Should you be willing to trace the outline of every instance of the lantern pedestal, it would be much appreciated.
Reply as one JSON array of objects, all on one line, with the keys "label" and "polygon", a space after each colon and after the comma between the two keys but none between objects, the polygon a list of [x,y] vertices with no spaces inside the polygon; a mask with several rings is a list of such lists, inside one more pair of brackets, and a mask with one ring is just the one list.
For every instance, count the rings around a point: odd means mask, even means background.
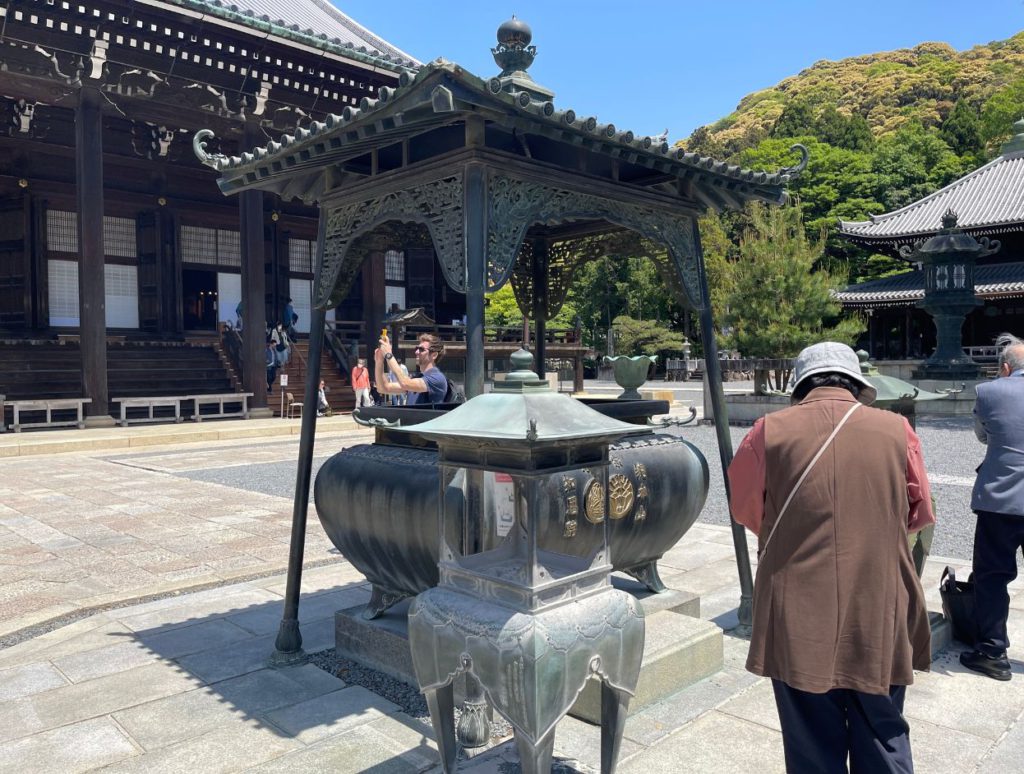
[{"label": "lantern pedestal", "polygon": [[455,677],[464,671],[477,677],[488,700],[514,727],[523,772],[550,772],[556,723],[568,712],[591,675],[601,679],[602,771],[611,771],[617,758],[630,697],[635,690],[643,650],[644,622],[642,609],[631,595],[609,588],[586,597],[531,612],[515,609],[446,587],[436,587],[418,596],[409,615],[409,635],[417,678],[428,703],[445,772],[454,770],[456,751],[453,718]]}]

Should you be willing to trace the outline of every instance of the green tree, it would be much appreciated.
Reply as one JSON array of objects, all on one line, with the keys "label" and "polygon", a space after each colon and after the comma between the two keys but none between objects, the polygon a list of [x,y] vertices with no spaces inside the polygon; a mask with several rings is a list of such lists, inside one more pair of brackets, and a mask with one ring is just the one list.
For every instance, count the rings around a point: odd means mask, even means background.
[{"label": "green tree", "polygon": [[940,136],[955,153],[961,156],[973,156],[979,159],[983,157],[984,144],[981,133],[981,122],[978,113],[963,99],[957,101],[953,109],[941,126]]},{"label": "green tree", "polygon": [[982,137],[994,155],[998,153],[999,145],[1010,138],[1014,122],[1024,116],[1024,77],[1019,77],[1004,86],[990,96],[983,104],[980,117]]},{"label": "green tree", "polygon": [[749,211],[752,225],[740,242],[738,259],[730,265],[733,288],[724,319],[726,324],[725,344],[750,357],[792,357],[809,344],[829,340],[853,343],[864,328],[860,319],[853,318],[840,319],[840,306],[832,297],[832,289],[842,283],[833,275],[817,266],[823,253],[822,242],[809,240],[805,232],[799,207],[768,208],[762,205],[753,205]]},{"label": "green tree", "polygon": [[665,325],[653,320],[638,320],[625,315],[620,315],[613,320],[613,328],[615,335],[617,353],[632,355],[638,354],[657,355],[662,358],[668,355],[681,355],[686,338],[682,333],[672,330]]},{"label": "green tree", "polygon": [[487,304],[484,310],[485,326],[513,326],[522,324],[523,315],[516,302],[511,282],[507,282],[498,290],[487,295]]}]

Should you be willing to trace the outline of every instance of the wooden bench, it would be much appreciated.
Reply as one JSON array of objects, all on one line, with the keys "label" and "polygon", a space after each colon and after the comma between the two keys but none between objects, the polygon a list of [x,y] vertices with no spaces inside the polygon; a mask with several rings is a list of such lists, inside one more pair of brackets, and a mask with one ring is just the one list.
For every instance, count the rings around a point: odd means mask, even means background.
[{"label": "wooden bench", "polygon": [[[11,406],[13,414],[11,428],[15,432],[20,432],[22,428],[72,426],[76,426],[80,429],[84,427],[83,409],[84,404],[91,403],[91,399],[85,398],[65,398],[61,399],[39,399],[6,401],[0,402],[0,407]],[[20,416],[22,412],[33,412],[35,411],[45,411],[46,420],[39,422],[22,422]],[[72,420],[54,420],[52,415],[54,410],[67,410],[73,408],[76,412],[76,418]],[[0,418],[0,426],[4,423]]]},{"label": "wooden bench", "polygon": [[[179,424],[182,420],[181,411],[181,402],[187,399],[186,396],[151,396],[147,397],[136,397],[112,398],[111,402],[120,403],[120,418],[117,423],[125,428],[129,423],[148,422],[161,422],[172,421]],[[149,414],[145,417],[138,417],[128,418],[127,413],[129,408],[147,408]],[[154,415],[154,408],[169,407],[174,409],[174,417],[158,417]]]},{"label": "wooden bench", "polygon": [[[185,396],[184,400],[193,400],[194,411],[190,418],[196,422],[200,422],[204,419],[213,418],[235,417],[240,416],[245,419],[249,418],[248,405],[248,399],[254,395],[250,392],[238,393],[206,394]],[[218,412],[201,415],[201,405],[218,405]],[[241,403],[241,408],[237,411],[225,411],[225,403]]]}]

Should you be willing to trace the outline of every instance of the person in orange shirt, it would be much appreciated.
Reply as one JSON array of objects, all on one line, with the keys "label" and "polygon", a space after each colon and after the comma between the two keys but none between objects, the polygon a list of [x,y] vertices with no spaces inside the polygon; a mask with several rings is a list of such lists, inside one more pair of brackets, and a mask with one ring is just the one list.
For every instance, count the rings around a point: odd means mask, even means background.
[{"label": "person in orange shirt", "polygon": [[370,378],[365,359],[360,358],[351,372],[351,381],[352,387],[355,393],[355,408],[359,408],[362,406],[372,406],[373,402],[370,396]]}]

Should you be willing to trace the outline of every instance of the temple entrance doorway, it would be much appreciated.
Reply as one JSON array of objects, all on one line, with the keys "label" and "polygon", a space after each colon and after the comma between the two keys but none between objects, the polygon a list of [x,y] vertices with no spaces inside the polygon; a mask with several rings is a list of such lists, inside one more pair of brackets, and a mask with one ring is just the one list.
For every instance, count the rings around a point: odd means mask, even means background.
[{"label": "temple entrance doorway", "polygon": [[190,269],[183,269],[182,275],[183,322],[186,332],[211,332],[217,329],[217,307],[218,293],[217,274],[213,271]]}]

